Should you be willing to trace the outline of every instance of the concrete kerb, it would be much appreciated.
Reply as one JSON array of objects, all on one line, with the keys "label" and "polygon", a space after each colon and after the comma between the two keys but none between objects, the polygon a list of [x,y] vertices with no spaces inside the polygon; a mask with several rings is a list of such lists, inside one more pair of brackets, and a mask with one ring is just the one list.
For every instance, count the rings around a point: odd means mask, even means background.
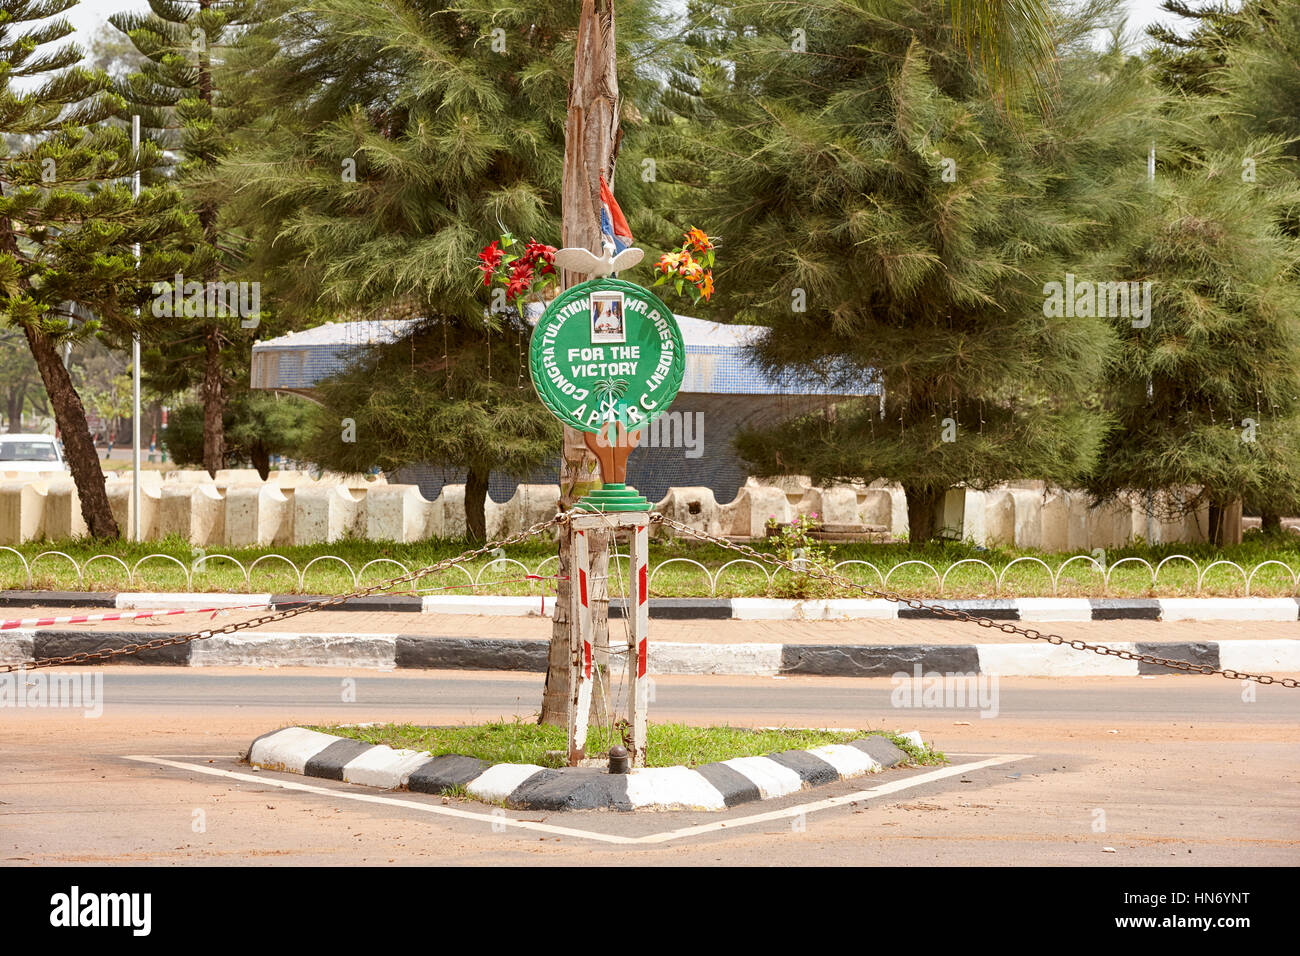
[{"label": "concrete kerb", "polygon": [[[929,603],[1001,621],[1059,622],[1117,620],[1186,621],[1300,621],[1300,598],[1153,598],[1139,599],[1087,598],[923,599]],[[760,598],[650,598],[650,618],[662,620],[856,620],[943,619],[942,615],[880,599],[797,600]],[[264,604],[282,606],[325,600],[330,595],[239,593],[82,592],[11,590],[0,592],[0,607],[100,607],[121,609],[214,607]],[[554,607],[554,596],[450,595],[389,595],[375,594],[334,605],[330,610],[495,616],[550,616]],[[612,597],[608,613],[613,620],[624,616],[624,600]]]},{"label": "concrete kerb", "polygon": [[637,768],[626,774],[611,774],[598,767],[546,768],[532,764],[492,763],[476,758],[452,754],[438,755],[371,744],[297,727],[287,727],[257,737],[243,757],[251,766],[264,770],[295,773],[385,789],[438,794],[463,791],[474,798],[520,810],[723,810],[746,802],[772,798],[881,771],[907,762],[907,754],[883,736],[869,736],[844,744],[792,750],[690,767]]},{"label": "concrete kerb", "polygon": [[[942,644],[883,645],[746,643],[704,644],[665,641],[651,644],[647,668],[651,676],[807,676],[885,678],[923,673],[1041,677],[1184,675],[1188,672],[1041,642],[954,645]],[[222,635],[113,659],[111,663],[211,667],[260,667],[301,666],[376,669],[441,669],[545,673],[549,643],[544,639],[467,638],[423,635],[269,632]],[[1300,673],[1300,639],[1240,640],[1220,642],[1105,642],[1105,646],[1182,661],[1250,672]],[[22,664],[45,658],[119,647],[141,640],[179,636],[185,631],[126,632],[26,628],[0,632],[0,664]]]}]

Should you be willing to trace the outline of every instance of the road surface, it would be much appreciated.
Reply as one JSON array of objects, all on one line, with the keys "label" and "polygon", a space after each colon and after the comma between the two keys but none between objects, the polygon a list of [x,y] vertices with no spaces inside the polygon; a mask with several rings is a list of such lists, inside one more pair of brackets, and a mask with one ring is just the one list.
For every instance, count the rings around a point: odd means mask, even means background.
[{"label": "road surface", "polygon": [[[404,793],[388,793],[286,774],[253,773],[235,760],[256,735],[287,724],[395,720],[429,724],[530,716],[537,710],[543,675],[418,671],[191,669],[120,666],[104,670],[102,715],[90,719],[71,709],[0,708],[0,860],[8,864],[522,864],[871,864],[1296,865],[1300,857],[1300,691],[1258,686],[1252,701],[1238,682],[1209,677],[1005,679],[997,684],[997,716],[983,717],[977,709],[894,707],[890,680],[808,678],[659,678],[651,719],[733,724],[917,729],[953,760],[944,776],[921,770],[894,771],[720,813],[508,813],[509,826],[482,804]],[[845,805],[808,810],[827,798],[858,794]],[[695,826],[687,835],[649,838]]]}]

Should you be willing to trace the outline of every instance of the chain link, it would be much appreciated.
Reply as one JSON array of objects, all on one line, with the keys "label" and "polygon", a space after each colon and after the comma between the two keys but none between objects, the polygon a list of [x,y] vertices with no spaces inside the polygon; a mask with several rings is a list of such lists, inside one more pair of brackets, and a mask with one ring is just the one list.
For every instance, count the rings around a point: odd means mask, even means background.
[{"label": "chain link", "polygon": [[509,536],[390,580],[318,601],[306,602],[291,608],[270,613],[215,629],[209,629],[142,642],[63,656],[44,658],[27,663],[0,665],[0,674],[48,667],[106,662],[117,657],[178,645],[253,628],[342,604],[349,600],[369,595],[469,561],[498,549],[522,542],[568,520],[568,514],[558,513],[554,517]]},{"label": "chain link", "polygon": [[796,573],[822,578],[844,588],[953,619],[1052,644],[1069,646],[1074,649],[1205,675],[1219,674],[1228,679],[1253,681],[1262,684],[1276,684],[1291,688],[1300,687],[1300,680],[1248,673],[1130,651],[1068,638],[1055,634],[1044,634],[1035,629],[1021,627],[1009,622],[1000,622],[959,609],[927,603],[918,599],[904,597],[896,592],[876,589],[850,580],[839,574],[814,566],[798,567],[771,554],[758,551],[752,547],[699,531],[659,513],[653,513],[650,520],[688,536],[735,551],[757,561]]},{"label": "chain link", "polygon": [[[1100,645],[995,620],[958,609],[934,604],[854,582],[837,573],[814,566],[801,567],[745,545],[699,531],[656,512],[649,518],[682,534],[738,552],[761,563],[827,580],[838,586],[951,619],[1074,649],[1188,672],[1295,688],[1300,687],[1300,680],[1243,672]],[[491,552],[521,542],[569,520],[564,512],[522,531],[401,576],[349,592],[217,628],[98,650],[36,660],[28,663],[0,665],[0,673],[59,666],[89,664],[228,634],[339,605],[461,564]]]}]

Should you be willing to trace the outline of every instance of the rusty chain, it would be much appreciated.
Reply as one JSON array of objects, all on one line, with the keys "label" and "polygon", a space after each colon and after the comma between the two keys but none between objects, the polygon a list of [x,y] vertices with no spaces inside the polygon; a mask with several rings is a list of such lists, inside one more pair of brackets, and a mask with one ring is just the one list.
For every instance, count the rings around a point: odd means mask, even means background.
[{"label": "rusty chain", "polygon": [[962,610],[904,597],[896,592],[876,589],[850,580],[839,574],[813,565],[800,567],[752,547],[698,531],[659,513],[653,513],[651,520],[688,536],[738,552],[754,560],[799,574],[822,578],[841,587],[960,621],[1019,635],[1032,640],[1043,640],[1056,645],[1067,645],[1073,649],[1185,671],[1209,675],[1218,674],[1228,679],[1253,681],[1262,684],[1276,684],[1291,688],[1300,687],[1300,680],[1253,674],[1124,650],[1041,632],[1032,628],[1023,628],[1009,622],[1001,622]]},{"label": "rusty chain", "polygon": [[214,629],[209,629],[138,643],[56,657],[44,658],[27,663],[0,665],[0,674],[48,667],[106,662],[114,658],[237,632],[334,606],[390,588],[457,565],[504,547],[521,542],[568,520],[567,514],[559,513],[553,517],[507,537],[398,577],[347,593],[312,602],[305,602],[294,607]]},{"label": "rusty chain", "polygon": [[[698,540],[735,551],[761,563],[826,580],[838,586],[951,619],[1075,649],[1183,671],[1294,688],[1300,687],[1300,680],[1237,671],[1099,645],[994,620],[959,609],[933,604],[854,582],[840,574],[811,565],[802,568],[755,548],[696,530],[659,513],[651,514],[650,520]],[[350,592],[228,625],[155,640],[17,664],[0,665],[0,674],[47,667],[88,664],[233,633],[330,607],[418,579],[525,540],[568,520],[568,514],[561,513],[522,531],[401,576]]]}]

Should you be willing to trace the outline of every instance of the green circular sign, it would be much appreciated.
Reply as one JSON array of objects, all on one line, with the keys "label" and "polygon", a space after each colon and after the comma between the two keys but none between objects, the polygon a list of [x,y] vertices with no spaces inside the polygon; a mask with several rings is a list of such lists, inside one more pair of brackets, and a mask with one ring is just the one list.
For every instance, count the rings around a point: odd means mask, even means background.
[{"label": "green circular sign", "polygon": [[530,343],[530,372],[535,389],[544,403],[566,426],[596,434],[606,422],[621,421],[631,432],[648,424],[665,411],[681,387],[685,364],[685,350],[680,330],[671,310],[648,289],[620,279],[598,278],[576,285],[555,298],[538,320]]}]

